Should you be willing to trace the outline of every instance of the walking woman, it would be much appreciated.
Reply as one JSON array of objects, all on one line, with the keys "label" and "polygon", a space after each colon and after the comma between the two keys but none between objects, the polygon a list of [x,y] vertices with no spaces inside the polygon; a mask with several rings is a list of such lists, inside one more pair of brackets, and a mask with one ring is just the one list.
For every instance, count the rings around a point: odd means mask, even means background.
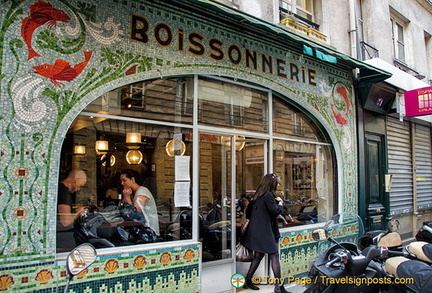
[{"label": "walking woman", "polygon": [[[246,282],[243,288],[248,288],[254,290],[259,290],[259,287],[255,286],[252,281],[253,276],[265,254],[267,253],[271,261],[271,266],[276,279],[281,280],[281,273],[278,249],[278,242],[280,235],[277,223],[277,216],[283,213],[283,203],[280,197],[275,197],[275,192],[280,183],[280,178],[274,174],[266,174],[262,179],[260,184],[247,208],[246,217],[249,221],[244,234],[243,243],[244,246],[254,251],[254,256],[246,276]],[[282,284],[276,284],[274,292],[279,293],[288,293]]]}]

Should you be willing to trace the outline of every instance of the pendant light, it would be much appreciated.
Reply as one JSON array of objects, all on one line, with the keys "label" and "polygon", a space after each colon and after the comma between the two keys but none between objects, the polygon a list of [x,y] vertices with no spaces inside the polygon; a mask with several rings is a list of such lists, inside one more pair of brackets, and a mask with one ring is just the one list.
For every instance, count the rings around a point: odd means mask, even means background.
[{"label": "pendant light", "polygon": [[126,155],[126,160],[128,163],[129,164],[133,165],[137,165],[141,163],[143,159],[143,155],[139,150],[133,149],[131,150],[129,150]]},{"label": "pendant light", "polygon": [[139,149],[139,145],[141,142],[141,133],[135,132],[130,132],[126,133],[126,143],[128,148],[131,149]]},{"label": "pendant light", "polygon": [[73,150],[72,154],[75,155],[80,156],[84,156],[86,153],[86,146],[84,145],[75,145],[73,146]]},{"label": "pendant light", "polygon": [[97,140],[95,144],[95,146],[96,154],[99,155],[107,154],[107,153],[109,149],[109,144],[107,140]]}]

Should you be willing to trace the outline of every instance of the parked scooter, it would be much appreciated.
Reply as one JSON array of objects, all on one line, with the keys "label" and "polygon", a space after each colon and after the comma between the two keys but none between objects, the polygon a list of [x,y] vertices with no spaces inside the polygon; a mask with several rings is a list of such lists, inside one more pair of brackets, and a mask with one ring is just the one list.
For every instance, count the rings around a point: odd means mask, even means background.
[{"label": "parked scooter", "polygon": [[402,257],[402,256],[391,258],[385,261],[385,268],[388,275],[399,279],[399,283],[400,291],[396,292],[417,292],[421,293],[426,292],[431,292],[432,284],[432,244],[421,241],[411,242],[405,249],[409,252],[409,256]]},{"label": "parked scooter", "polygon": [[387,225],[387,230],[375,230],[367,232],[362,235],[359,240],[359,248],[362,250],[370,245],[374,245],[380,247],[386,247],[391,250],[402,251],[403,249],[402,243],[402,239],[400,235],[397,231],[400,229],[400,225],[399,221],[395,219],[391,219]]},{"label": "parked scooter", "polygon": [[[370,292],[380,292],[386,290],[391,283],[391,279],[387,276],[380,259],[385,259],[391,256],[405,255],[405,252],[397,251],[392,251],[385,247],[380,247],[376,245],[369,245],[362,250],[359,250],[356,244],[360,236],[362,236],[364,231],[362,221],[358,215],[348,214],[337,214],[330,219],[325,225],[323,229],[317,229],[312,234],[313,238],[318,241],[318,253],[321,253],[315,261],[309,273],[310,284],[308,284],[305,292],[361,292],[365,293]],[[332,242],[334,245],[330,246]]]},{"label": "parked scooter", "polygon": [[95,249],[90,243],[85,243],[79,246],[78,246],[71,251],[67,257],[66,261],[67,269],[67,282],[64,289],[64,293],[68,292],[68,287],[70,282],[76,274],[77,275],[89,267],[96,260],[97,254]]},{"label": "parked scooter", "polygon": [[432,243],[432,221],[426,221],[425,223],[424,221],[422,226],[417,233],[415,237],[417,241],[422,241],[430,243]]}]

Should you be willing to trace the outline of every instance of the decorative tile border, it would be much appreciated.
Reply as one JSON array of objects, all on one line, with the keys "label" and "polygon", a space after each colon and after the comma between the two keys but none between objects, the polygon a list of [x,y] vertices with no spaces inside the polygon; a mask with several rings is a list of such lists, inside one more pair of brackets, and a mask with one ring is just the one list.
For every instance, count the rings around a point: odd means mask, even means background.
[{"label": "decorative tile border", "polygon": [[[193,291],[200,287],[200,244],[159,249],[138,251],[131,253],[100,255],[94,264],[73,279],[69,287],[75,292],[105,292],[103,288],[114,288],[119,286],[123,288],[135,289],[139,292],[164,292],[158,289],[166,289],[170,291],[189,292]],[[66,260],[49,264],[15,267],[0,270],[0,290],[9,290],[23,292],[51,292],[53,288],[65,286],[66,277]]]}]

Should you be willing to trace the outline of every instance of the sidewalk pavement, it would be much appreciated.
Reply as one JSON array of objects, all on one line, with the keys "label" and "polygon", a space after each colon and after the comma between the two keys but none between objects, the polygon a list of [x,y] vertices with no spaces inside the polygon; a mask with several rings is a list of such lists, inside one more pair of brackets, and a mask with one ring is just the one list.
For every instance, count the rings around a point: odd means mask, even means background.
[{"label": "sidewalk pavement", "polygon": [[[259,293],[273,293],[274,291],[274,285],[256,285],[261,289],[255,291],[250,289],[246,289],[240,288],[236,290],[236,292],[240,293],[252,293],[250,292]],[[303,293],[305,289],[305,287],[299,285],[294,283],[286,285],[285,284],[285,289],[290,292],[295,293]]]}]

